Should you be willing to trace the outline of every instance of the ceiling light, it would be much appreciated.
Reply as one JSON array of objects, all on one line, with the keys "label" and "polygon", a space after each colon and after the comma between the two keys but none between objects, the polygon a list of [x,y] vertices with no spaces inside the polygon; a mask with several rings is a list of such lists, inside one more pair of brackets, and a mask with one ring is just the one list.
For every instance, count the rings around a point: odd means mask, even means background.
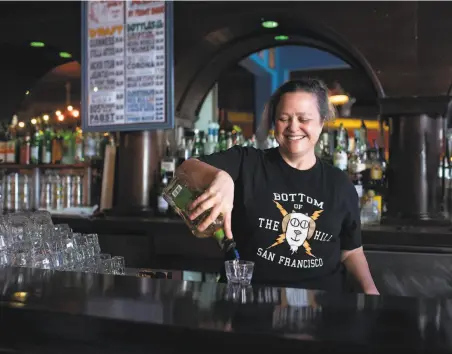
[{"label": "ceiling light", "polygon": [[271,20],[269,21],[264,21],[261,23],[263,28],[272,29],[270,28],[275,28],[279,26],[279,23],[275,21],[271,21]]},{"label": "ceiling light", "polygon": [[274,37],[275,40],[280,41],[284,41],[289,39],[289,37],[285,35],[278,35]]},{"label": "ceiling light", "polygon": [[34,41],[30,43],[30,46],[33,47],[45,47],[45,43],[44,42]]},{"label": "ceiling light", "polygon": [[61,58],[72,58],[72,54],[71,54],[67,52],[60,52],[59,55]]}]

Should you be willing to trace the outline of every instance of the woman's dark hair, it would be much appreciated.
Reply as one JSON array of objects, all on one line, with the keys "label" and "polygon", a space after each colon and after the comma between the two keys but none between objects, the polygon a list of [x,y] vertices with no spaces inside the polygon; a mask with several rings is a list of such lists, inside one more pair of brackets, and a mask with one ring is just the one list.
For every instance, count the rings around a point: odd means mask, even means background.
[{"label": "woman's dark hair", "polygon": [[335,110],[333,105],[329,102],[328,87],[320,80],[312,78],[303,78],[298,80],[291,80],[286,82],[275,91],[271,97],[267,105],[267,114],[269,114],[270,121],[274,124],[276,119],[277,107],[283,95],[287,93],[302,92],[311,93],[316,96],[318,104],[318,109],[322,122],[331,120],[335,118]]}]

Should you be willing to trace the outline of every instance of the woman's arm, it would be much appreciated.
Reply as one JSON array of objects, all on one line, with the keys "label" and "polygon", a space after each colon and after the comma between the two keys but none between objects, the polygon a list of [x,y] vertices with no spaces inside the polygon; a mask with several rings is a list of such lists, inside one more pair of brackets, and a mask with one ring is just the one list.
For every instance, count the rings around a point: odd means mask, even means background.
[{"label": "woman's arm", "polygon": [[341,255],[341,259],[345,266],[348,272],[350,272],[360,284],[365,294],[380,295],[376,287],[371,274],[369,268],[364,252],[362,247],[360,247],[352,250],[343,250]]},{"label": "woman's arm", "polygon": [[343,222],[340,236],[341,242],[341,260],[349,273],[351,273],[361,286],[365,294],[379,294],[371,275],[364,251],[362,246],[360,212],[358,195],[354,186],[347,176],[342,175],[344,178],[345,188],[342,189],[345,193],[343,197],[343,208],[346,212]]},{"label": "woman's arm", "polygon": [[246,156],[248,161],[249,151],[245,148],[239,146],[235,146],[225,151],[203,156],[196,159],[192,158],[185,161],[176,171],[176,176],[185,173],[192,180],[202,188],[206,188],[212,183],[218,172],[222,171],[226,172],[230,175],[234,182],[239,178],[241,167]]},{"label": "woman's arm", "polygon": [[234,146],[226,151],[205,156],[203,156],[198,159],[193,158],[186,161],[176,170],[176,176],[187,179],[187,182],[195,188],[205,191],[191,204],[192,211],[189,217],[193,220],[204,212],[211,209],[210,213],[197,228],[203,232],[218,216],[221,213],[224,219],[224,230],[227,237],[232,239],[231,220],[231,214],[233,206],[235,181],[239,178],[241,168],[246,150],[238,146]]},{"label": "woman's arm", "polygon": [[185,161],[180,165],[176,171],[176,177],[183,173],[188,176],[191,180],[195,181],[200,184],[200,186],[204,188],[210,185],[217,175],[221,170],[213,166],[194,158],[192,158]]}]

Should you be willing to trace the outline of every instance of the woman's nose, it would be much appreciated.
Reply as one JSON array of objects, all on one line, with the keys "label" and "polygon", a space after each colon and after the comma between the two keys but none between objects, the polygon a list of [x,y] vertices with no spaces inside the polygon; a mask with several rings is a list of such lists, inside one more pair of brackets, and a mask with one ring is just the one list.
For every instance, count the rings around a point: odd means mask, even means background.
[{"label": "woman's nose", "polygon": [[299,124],[297,120],[295,119],[291,119],[289,122],[288,130],[289,129],[291,131],[297,131],[299,126]]}]

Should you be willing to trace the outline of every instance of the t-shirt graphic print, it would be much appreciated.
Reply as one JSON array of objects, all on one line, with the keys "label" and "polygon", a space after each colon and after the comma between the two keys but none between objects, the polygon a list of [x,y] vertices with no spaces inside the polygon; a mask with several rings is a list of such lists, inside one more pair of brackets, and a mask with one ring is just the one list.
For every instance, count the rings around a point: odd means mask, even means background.
[{"label": "t-shirt graphic print", "polygon": [[289,246],[292,253],[297,253],[299,248],[302,246],[307,254],[315,258],[311,251],[309,241],[313,235],[316,227],[315,221],[319,216],[323,210],[315,211],[311,216],[298,212],[288,213],[278,202],[274,201],[277,207],[281,213],[283,218],[281,222],[281,225],[283,233],[279,235],[275,243],[267,248],[271,248],[280,244],[285,241]]},{"label": "t-shirt graphic print", "polygon": [[[256,238],[257,244],[256,256],[269,262],[275,263],[280,266],[298,269],[306,269],[319,268],[324,266],[323,255],[325,250],[319,250],[319,244],[323,242],[328,242],[333,238],[332,234],[318,230],[317,223],[322,216],[324,202],[320,202],[316,199],[308,196],[302,193],[272,193],[272,204],[277,213],[270,213],[274,219],[257,217],[257,227],[264,230],[260,231],[256,229],[256,234],[263,236]],[[303,277],[301,273],[298,275],[300,281]],[[267,245],[263,246],[264,240],[267,241]],[[261,206],[266,203],[262,200]],[[316,251],[316,247],[319,252],[317,255]],[[272,240],[269,245],[268,240]]]}]

